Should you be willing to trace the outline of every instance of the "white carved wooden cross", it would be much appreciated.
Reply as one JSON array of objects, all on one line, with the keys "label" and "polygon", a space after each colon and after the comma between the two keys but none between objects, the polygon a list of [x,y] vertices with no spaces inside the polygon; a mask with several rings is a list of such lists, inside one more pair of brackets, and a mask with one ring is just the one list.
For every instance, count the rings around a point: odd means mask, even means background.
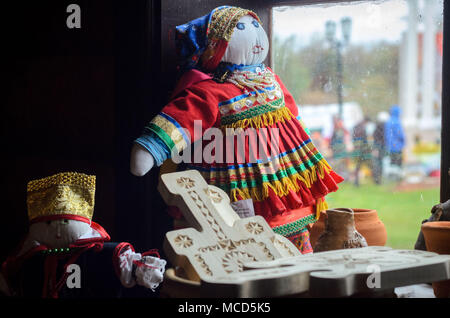
[{"label": "white carved wooden cross", "polygon": [[209,186],[198,172],[194,170],[162,175],[162,181],[159,186],[159,190],[167,204],[179,207],[188,223],[192,225],[192,228],[173,231],[167,233],[166,238],[165,252],[173,263],[183,267],[189,279],[196,280],[200,278],[217,277],[232,273],[242,272],[244,263],[258,261],[270,261],[284,257],[301,255],[297,248],[288,240],[282,236],[274,233],[262,216],[256,216],[242,219],[235,213],[230,204],[230,199],[224,191],[214,186]]},{"label": "white carved wooden cross", "polygon": [[[411,250],[394,250],[387,247],[371,247],[332,251],[303,256],[289,240],[273,232],[265,220],[259,216],[242,219],[231,208],[230,201],[226,193],[218,188],[207,184],[199,172],[191,170],[162,175],[158,188],[167,205],[178,206],[191,227],[168,232],[164,244],[164,248],[166,255],[173,265],[182,267],[188,279],[201,282],[202,291],[206,297],[270,297],[290,295],[309,291],[311,295],[322,296],[349,296],[356,293],[390,289],[401,286],[450,279],[450,255],[439,255],[427,252]],[[381,287],[374,287],[367,283],[372,275],[379,275]]]}]

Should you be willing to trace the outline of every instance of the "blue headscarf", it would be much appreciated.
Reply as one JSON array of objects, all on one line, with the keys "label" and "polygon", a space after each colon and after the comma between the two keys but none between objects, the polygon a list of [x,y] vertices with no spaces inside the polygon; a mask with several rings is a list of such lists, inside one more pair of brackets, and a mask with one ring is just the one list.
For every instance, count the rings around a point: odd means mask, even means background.
[{"label": "blue headscarf", "polygon": [[196,68],[203,71],[212,72],[218,65],[224,54],[232,33],[236,25],[241,17],[248,14],[253,16],[259,21],[258,16],[253,12],[249,10],[231,6],[220,6],[211,11],[210,13],[187,23],[176,27],[176,47],[179,61],[178,66],[180,71],[185,71]]},{"label": "blue headscarf", "polygon": [[184,24],[176,27],[176,47],[179,60],[178,63],[182,71],[191,69],[196,67],[200,58],[200,57],[207,47],[208,41],[206,33],[214,9],[211,13]]}]

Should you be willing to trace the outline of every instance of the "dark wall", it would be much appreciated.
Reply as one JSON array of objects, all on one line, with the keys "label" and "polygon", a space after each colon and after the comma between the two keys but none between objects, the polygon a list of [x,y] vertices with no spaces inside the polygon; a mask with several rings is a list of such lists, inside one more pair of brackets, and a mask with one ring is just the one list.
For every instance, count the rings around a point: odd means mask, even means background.
[{"label": "dark wall", "polygon": [[64,171],[76,171],[97,175],[96,204],[94,218],[110,232],[114,232],[113,216],[116,212],[115,203],[109,199],[113,196],[115,183],[113,162],[114,154],[114,93],[113,14],[113,7],[108,0],[86,1],[76,1],[82,8],[82,29],[67,29],[66,22],[68,1],[43,1],[4,5],[2,9],[1,29],[2,35],[1,63],[2,67],[1,147],[2,151],[2,230],[0,234],[2,245],[0,261],[11,251],[27,230],[26,186],[28,181]]},{"label": "dark wall", "polygon": [[[160,169],[153,169],[146,177],[139,178],[129,174],[129,155],[133,141],[140,133],[144,125],[166,104],[175,79],[175,53],[173,39],[174,27],[209,12],[223,2],[215,0],[175,0],[171,1],[151,0],[117,1],[103,0],[41,0],[3,5],[0,26],[2,34],[1,58],[2,74],[1,132],[2,194],[2,221],[0,261],[13,251],[28,229],[26,198],[26,186],[29,181],[65,171],[76,171],[97,175],[94,221],[102,225],[116,241],[130,241],[138,249],[161,248],[165,232],[170,229],[171,221],[156,189]],[[252,9],[259,14],[267,31],[270,24],[269,11],[261,5],[262,1],[232,1],[225,3]],[[81,7],[81,29],[70,29],[66,27],[67,7],[72,2]]]},{"label": "dark wall", "polygon": [[[64,171],[75,171],[97,175],[94,221],[102,225],[116,241],[125,240],[135,243],[137,248],[150,248],[159,247],[164,232],[169,229],[166,214],[154,212],[162,203],[154,188],[158,175],[157,169],[144,178],[136,178],[129,173],[129,155],[132,142],[141,132],[144,123],[159,106],[152,101],[158,90],[154,88],[159,78],[152,76],[153,65],[158,65],[159,35],[154,37],[153,30],[160,30],[158,1],[143,0],[137,1],[81,0],[71,1],[41,0],[27,3],[11,4],[3,8],[3,16],[1,21],[2,39],[1,59],[2,67],[1,147],[2,151],[2,221],[0,262],[13,250],[27,231],[26,185],[31,180]],[[81,8],[81,29],[70,29],[66,27],[67,7],[71,3],[77,3]]]}]

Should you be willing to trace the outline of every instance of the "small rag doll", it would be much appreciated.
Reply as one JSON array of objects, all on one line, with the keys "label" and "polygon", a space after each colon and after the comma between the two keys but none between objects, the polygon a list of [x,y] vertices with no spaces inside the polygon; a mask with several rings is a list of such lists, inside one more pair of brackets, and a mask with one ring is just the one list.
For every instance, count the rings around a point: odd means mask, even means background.
[{"label": "small rag doll", "polygon": [[[70,297],[119,297],[124,294],[123,287],[129,288],[138,285],[154,290],[162,281],[166,263],[155,250],[144,253],[136,253],[132,245],[126,242],[116,243],[110,242],[110,236],[100,225],[92,221],[95,191],[95,176],[72,172],[65,172],[37,180],[29,181],[27,188],[27,203],[30,226],[29,232],[17,252],[3,263],[2,268],[1,290],[4,294],[12,296],[63,298]],[[75,265],[80,266],[77,274]],[[79,277],[72,277],[75,273]]]},{"label": "small rag doll", "polygon": [[[132,148],[130,168],[132,173],[139,176],[146,174],[155,164],[159,166],[167,159],[183,156],[188,169],[198,169],[209,184],[218,186],[228,193],[235,206],[251,204],[255,214],[263,216],[274,231],[290,239],[303,254],[312,252],[308,228],[327,207],[324,196],[339,189],[337,184],[344,180],[335,173],[313,144],[309,135],[298,113],[296,102],[276,74],[263,63],[269,51],[269,40],[257,15],[253,11],[231,6],[221,6],[208,14],[176,28],[176,42],[182,74],[174,91],[171,101],[148,124]],[[238,143],[239,138],[244,138],[245,143]],[[213,149],[211,157],[207,150]]]}]

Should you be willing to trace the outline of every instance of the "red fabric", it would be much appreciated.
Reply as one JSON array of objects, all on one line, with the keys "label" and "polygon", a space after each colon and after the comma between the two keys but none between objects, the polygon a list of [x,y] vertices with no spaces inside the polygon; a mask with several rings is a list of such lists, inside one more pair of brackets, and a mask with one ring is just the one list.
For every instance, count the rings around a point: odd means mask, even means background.
[{"label": "red fabric", "polygon": [[191,69],[193,70],[186,71],[181,77],[177,83],[177,84],[172,94],[172,99],[174,98],[183,91],[199,82],[210,79],[212,79],[212,77],[211,76],[200,71],[195,69]]},{"label": "red fabric", "polygon": [[[70,248],[74,248],[76,249],[66,263],[63,269],[63,275],[58,281],[56,278],[56,266],[58,259],[66,257],[68,255],[48,255],[46,258],[44,267],[45,273],[44,284],[42,294],[43,297],[57,298],[59,291],[65,282],[68,275],[66,270],[69,265],[74,263],[83,252],[89,249],[93,249],[95,251],[100,251],[103,247],[103,243],[110,240],[109,234],[98,224],[94,222],[90,222],[89,219],[77,216],[69,215],[60,215],[52,217],[40,218],[39,221],[52,220],[63,218],[68,218],[90,223],[92,228],[96,230],[101,236],[101,237],[81,239],[68,246]],[[3,275],[5,278],[9,287],[14,289],[14,281],[24,262],[32,257],[37,253],[41,251],[48,250],[48,247],[43,245],[39,245],[19,256],[16,255],[20,250],[19,248],[16,253],[9,257],[3,262],[1,270]],[[24,239],[20,247],[21,247],[25,239]]]},{"label": "red fabric", "polygon": [[[202,137],[205,130],[212,127],[219,128],[221,116],[218,104],[245,93],[232,83],[218,83],[212,80],[203,80],[190,86],[182,92],[161,111],[170,116],[189,132],[191,142],[195,142]],[[263,216],[269,223],[274,216],[288,215],[291,210],[308,207],[312,207],[316,204],[317,200],[338,189],[338,183],[344,180],[332,170],[322,178],[318,176],[310,188],[300,181],[297,182],[301,190],[296,193],[292,190],[285,196],[279,197],[270,187],[268,191],[268,198],[261,202],[254,202],[255,214]],[[314,155],[317,150],[314,146],[311,151],[304,145],[310,142],[310,138],[296,118],[298,114],[298,109],[294,99],[278,77],[275,76],[284,94],[285,104],[295,118],[273,124],[270,128],[279,128],[280,142],[277,152],[288,153],[293,149],[301,147],[303,152],[297,152],[301,159],[300,160],[288,154],[284,157],[286,162],[280,161],[281,168],[285,169],[293,166],[297,166]],[[256,165],[251,173],[248,169],[243,169],[236,175],[227,176],[222,179],[212,173],[208,176],[208,172],[203,172],[208,184],[218,185],[251,178],[258,178],[263,173]],[[212,168],[220,169],[232,165],[249,162],[249,148],[246,148],[245,154],[246,158],[234,158],[234,163],[196,163],[192,165],[203,171],[208,171]],[[194,120],[202,120],[202,131],[194,134]],[[204,139],[202,150],[210,141]],[[257,133],[262,134],[263,130],[259,129]],[[270,149],[265,150],[270,154]],[[320,174],[317,168],[316,173]],[[223,140],[223,145],[227,144]]]},{"label": "red fabric", "polygon": [[222,59],[225,53],[228,46],[228,42],[224,40],[220,39],[222,40],[213,40],[211,41],[215,41],[215,48],[214,55],[210,56],[207,55],[209,54],[208,49],[204,54],[201,59],[203,69],[204,69],[209,72],[213,72],[218,66]]},{"label": "red fabric", "polygon": [[291,223],[297,220],[305,217],[314,213],[315,213],[314,209],[312,206],[302,207],[304,208],[293,209],[288,212],[289,213],[279,214],[275,216],[270,220],[269,225],[272,227],[276,227],[284,224]]}]

